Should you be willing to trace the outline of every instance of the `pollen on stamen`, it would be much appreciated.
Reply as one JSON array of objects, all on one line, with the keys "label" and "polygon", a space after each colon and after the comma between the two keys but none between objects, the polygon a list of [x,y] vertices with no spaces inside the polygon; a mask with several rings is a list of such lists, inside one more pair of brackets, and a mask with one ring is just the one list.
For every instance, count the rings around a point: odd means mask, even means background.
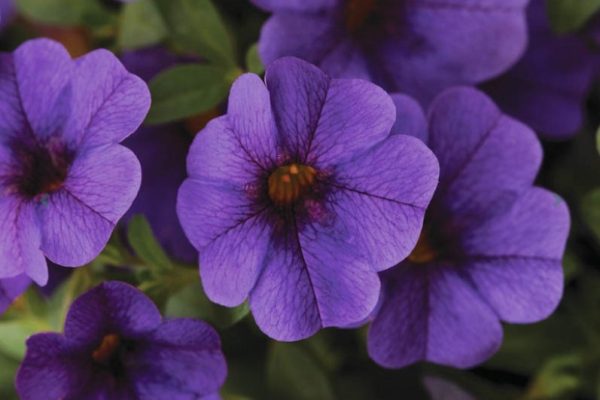
[{"label": "pollen on stamen", "polygon": [[432,246],[425,228],[421,233],[421,234],[415,247],[411,253],[408,257],[408,260],[414,263],[419,264],[423,264],[428,263],[436,259],[438,255],[436,251]]},{"label": "pollen on stamen", "polygon": [[115,334],[109,334],[104,336],[100,345],[97,349],[92,352],[92,357],[97,363],[104,364],[108,363],[114,355],[118,348],[121,342],[120,337]]},{"label": "pollen on stamen", "polygon": [[310,190],[314,182],[316,174],[315,169],[309,166],[294,163],[277,168],[268,178],[268,193],[271,200],[278,205],[289,205],[296,201]]}]

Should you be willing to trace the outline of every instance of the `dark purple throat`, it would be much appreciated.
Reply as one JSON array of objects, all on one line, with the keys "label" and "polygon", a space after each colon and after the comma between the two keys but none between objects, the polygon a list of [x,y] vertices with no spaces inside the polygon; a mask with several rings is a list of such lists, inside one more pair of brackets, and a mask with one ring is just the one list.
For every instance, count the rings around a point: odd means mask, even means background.
[{"label": "dark purple throat", "polygon": [[43,143],[32,139],[23,140],[19,139],[13,140],[10,144],[13,153],[12,174],[8,177],[11,188],[22,197],[29,200],[38,198],[44,195],[54,192],[63,186],[74,158],[74,153],[54,137]]}]

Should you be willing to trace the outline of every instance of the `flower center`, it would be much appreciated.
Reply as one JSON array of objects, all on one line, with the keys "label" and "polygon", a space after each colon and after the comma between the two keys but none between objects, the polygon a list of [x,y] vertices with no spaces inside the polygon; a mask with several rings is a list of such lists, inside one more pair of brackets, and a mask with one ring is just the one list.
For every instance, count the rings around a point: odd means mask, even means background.
[{"label": "flower center", "polygon": [[378,0],[347,0],[347,4],[345,8],[345,24],[349,32],[354,33],[360,30],[372,16],[376,10]]},{"label": "flower center", "polygon": [[97,363],[105,365],[110,364],[114,358],[118,350],[121,343],[121,340],[119,336],[115,334],[109,334],[104,336],[100,345],[97,349],[93,351],[92,356],[93,360]]},{"label": "flower center", "polygon": [[15,160],[13,182],[14,186],[19,194],[28,199],[32,199],[44,194],[48,194],[60,189],[63,185],[67,177],[69,168],[75,155],[65,146],[52,140],[47,143],[33,143],[25,141],[16,141],[12,143],[13,156]]},{"label": "flower center", "polygon": [[434,260],[438,257],[437,251],[433,248],[426,227],[422,231],[417,243],[415,247],[411,253],[408,257],[408,260],[414,263],[421,264],[429,263]]},{"label": "flower center", "polygon": [[278,205],[288,205],[293,203],[310,191],[315,180],[316,173],[315,169],[309,166],[293,163],[278,168],[268,177],[268,195],[273,202]]}]

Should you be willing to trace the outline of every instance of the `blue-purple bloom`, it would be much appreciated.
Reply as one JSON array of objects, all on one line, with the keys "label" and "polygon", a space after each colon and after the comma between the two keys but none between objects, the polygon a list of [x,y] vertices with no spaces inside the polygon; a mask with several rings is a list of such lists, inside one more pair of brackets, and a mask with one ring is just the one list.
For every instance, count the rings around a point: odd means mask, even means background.
[{"label": "blue-purple bloom", "polygon": [[296,56],[317,65],[333,77],[370,79],[389,91],[399,91],[412,96],[425,105],[443,89],[457,84],[475,84],[492,78],[507,70],[522,55],[526,42],[525,8],[529,0],[252,0],[257,6],[274,13],[263,27],[258,49],[266,65],[282,56]]},{"label": "blue-purple bloom", "polygon": [[225,306],[237,306],[247,298],[258,326],[268,335],[279,340],[296,340],[308,337],[323,327],[345,327],[364,320],[376,306],[380,291],[378,272],[391,267],[407,256],[417,241],[425,211],[437,183],[438,166],[434,156],[418,139],[403,135],[388,137],[396,116],[394,104],[383,90],[368,81],[331,79],[316,67],[295,58],[283,58],[271,64],[266,73],[266,85],[254,74],[243,74],[232,86],[227,115],[214,120],[196,137],[188,156],[188,178],[181,187],[178,199],[178,215],[188,237],[200,253],[200,273],[205,291],[210,299]]},{"label": "blue-purple bloom", "polygon": [[484,94],[472,88],[455,88],[442,93],[431,105],[428,134],[419,136],[430,146],[440,163],[440,183],[425,217],[424,229],[416,247],[405,261],[382,274],[383,285],[381,306],[370,328],[368,346],[371,357],[382,366],[398,368],[422,360],[459,367],[469,367],[484,361],[498,349],[502,340],[501,320],[512,323],[530,323],[547,317],[556,307],[562,295],[563,273],[561,262],[569,229],[569,215],[566,203],[555,194],[532,185],[542,161],[541,146],[533,131],[521,123],[501,113],[496,105]]},{"label": "blue-purple bloom", "polygon": [[98,50],[73,61],[64,48],[56,42],[44,39],[27,41],[12,54],[0,53],[0,155],[0,218],[3,228],[0,232],[0,279],[25,273],[41,286],[48,280],[46,257],[57,264],[65,266],[80,266],[92,260],[104,247],[117,221],[128,209],[137,193],[141,179],[139,162],[133,153],[118,143],[138,128],[148,111],[150,103],[149,91],[143,81],[126,71],[113,54],[104,50]]},{"label": "blue-purple bloom", "polygon": [[206,323],[191,319],[163,320],[154,303],[141,292],[128,284],[114,281],[103,283],[76,299],[69,310],[64,327],[64,334],[54,333],[42,333],[34,335],[27,340],[27,352],[17,374],[16,385],[21,400],[192,400],[216,400],[220,398],[218,392],[226,377],[227,369],[217,332]]},{"label": "blue-purple bloom", "polygon": [[575,134],[582,124],[584,115],[584,104],[593,82],[598,76],[600,65],[600,54],[589,47],[590,41],[585,32],[558,36],[552,30],[547,12],[545,0],[532,0],[528,10],[529,34],[529,45],[525,54],[518,64],[499,78],[484,85],[483,89],[494,99],[505,112],[521,120],[533,128],[541,135],[549,139],[565,139]]}]

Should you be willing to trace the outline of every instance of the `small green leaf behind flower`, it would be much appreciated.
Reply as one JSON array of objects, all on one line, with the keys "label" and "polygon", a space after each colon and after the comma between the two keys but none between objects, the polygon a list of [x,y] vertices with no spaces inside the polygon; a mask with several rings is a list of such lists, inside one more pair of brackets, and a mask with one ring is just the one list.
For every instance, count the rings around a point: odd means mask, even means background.
[{"label": "small green leaf behind flower", "polygon": [[150,124],[157,124],[175,121],[207,111],[221,103],[227,96],[230,83],[230,78],[227,72],[220,68],[207,65],[189,64],[174,67],[163,72],[150,82],[150,89],[152,96],[152,107],[146,121]]}]

